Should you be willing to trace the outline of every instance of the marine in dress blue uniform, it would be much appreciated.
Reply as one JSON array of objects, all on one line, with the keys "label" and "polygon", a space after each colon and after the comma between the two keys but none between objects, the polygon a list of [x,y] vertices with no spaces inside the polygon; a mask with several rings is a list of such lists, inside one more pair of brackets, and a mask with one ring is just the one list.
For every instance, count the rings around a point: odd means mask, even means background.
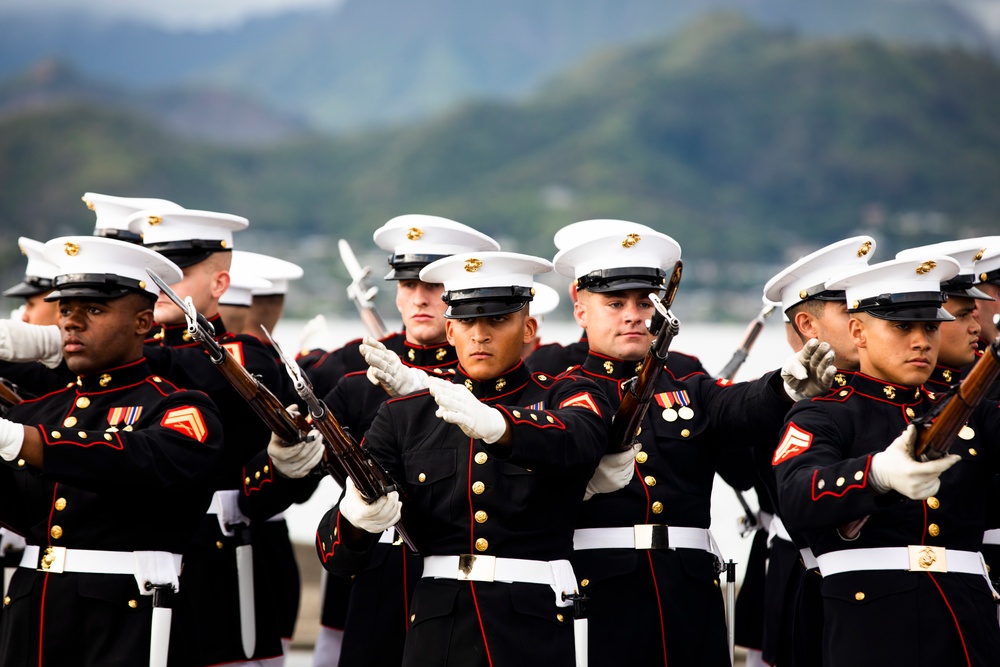
[{"label": "marine in dress blue uniform", "polygon": [[[175,281],[181,275],[178,268],[152,251],[119,241],[89,237],[64,237],[46,243],[46,257],[61,267],[49,299],[58,300],[67,367],[79,374],[67,387],[13,407],[8,416],[23,433],[15,449],[7,438],[2,446],[0,521],[27,537],[28,546],[6,596],[0,629],[0,651],[4,664],[96,666],[166,664],[168,640],[171,665],[196,664],[187,652],[190,620],[179,611],[164,627],[162,619],[169,616],[170,589],[177,586],[182,554],[211,498],[213,476],[223,448],[221,421],[216,406],[201,392],[180,389],[152,372],[142,356],[144,333],[152,323],[152,306],[159,290],[144,278],[146,266]],[[0,430],[8,431],[12,423],[4,420]]]},{"label": "marine in dress blue uniform", "polygon": [[[384,403],[365,438],[364,446],[401,483],[406,526],[426,561],[412,601],[403,665],[477,665],[522,663],[574,665],[573,610],[560,594],[576,589],[569,563],[573,525],[587,482],[606,446],[609,406],[589,380],[529,373],[519,359],[522,344],[532,336],[533,322],[524,313],[534,274],[551,268],[545,260],[509,253],[485,252],[459,255],[432,263],[421,272],[421,280],[444,283],[450,341],[457,346],[461,362],[452,384],[432,377],[428,389]],[[361,521],[356,513],[347,511],[351,490],[343,502],[322,519],[318,532],[318,550],[327,570],[348,573],[364,567],[377,540],[378,522],[362,533],[350,521]]]},{"label": "marine in dress blue uniform", "polygon": [[[755,438],[772,443],[790,403],[777,372],[756,382],[734,385],[700,373],[678,379],[667,369],[660,377],[654,399],[637,438],[642,445],[627,484],[619,490],[596,487],[578,519],[573,564],[581,589],[589,596],[590,652],[595,664],[634,663],[638,664],[729,665],[727,634],[719,577],[722,558],[709,531],[711,494],[717,459],[726,448],[749,450]],[[573,313],[587,331],[591,350],[583,365],[567,375],[593,379],[614,408],[621,403],[624,382],[636,375],[652,340],[645,325],[653,307],[647,293],[663,291],[666,277],[680,256],[680,247],[668,236],[638,228],[623,234],[594,238],[564,248],[555,258],[556,271],[576,281],[579,296]]]},{"label": "marine in dress blue uniform", "polygon": [[[790,528],[804,533],[821,567],[825,618],[823,655],[825,665],[988,665],[1000,651],[1000,634],[995,601],[980,554],[988,482],[997,471],[997,440],[1000,412],[992,402],[981,404],[947,456],[933,461],[914,461],[908,452],[916,431],[907,424],[929,411],[934,403],[922,385],[930,375],[939,347],[938,323],[952,318],[941,306],[944,300],[939,284],[957,275],[960,264],[946,255],[912,260],[897,259],[854,271],[827,282],[828,289],[844,289],[852,317],[848,325],[860,354],[860,371],[828,395],[797,404],[788,415],[785,432],[774,456],[781,507]],[[847,523],[867,517],[867,521],[853,540],[845,539]]]}]

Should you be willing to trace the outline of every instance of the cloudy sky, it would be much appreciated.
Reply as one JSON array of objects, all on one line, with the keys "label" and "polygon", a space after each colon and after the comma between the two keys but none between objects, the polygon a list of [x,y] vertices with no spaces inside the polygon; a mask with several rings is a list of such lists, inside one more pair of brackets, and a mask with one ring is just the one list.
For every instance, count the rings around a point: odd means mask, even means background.
[{"label": "cloudy sky", "polygon": [[255,16],[274,13],[284,10],[339,5],[343,0],[91,0],[3,0],[3,10],[29,9],[36,10],[82,10],[114,17],[139,19],[160,25],[177,28],[207,28],[231,25]]}]

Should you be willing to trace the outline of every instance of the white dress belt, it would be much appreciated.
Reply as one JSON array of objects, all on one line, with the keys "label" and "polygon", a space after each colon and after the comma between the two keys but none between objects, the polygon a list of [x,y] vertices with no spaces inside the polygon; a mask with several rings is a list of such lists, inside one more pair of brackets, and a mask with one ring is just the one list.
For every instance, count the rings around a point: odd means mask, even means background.
[{"label": "white dress belt", "polygon": [[[555,580],[552,564],[548,561],[527,560],[480,555],[463,554],[459,556],[429,556],[424,558],[423,577],[440,578],[475,581],[553,585]],[[568,561],[554,561],[551,563],[568,563]]]},{"label": "white dress belt", "polygon": [[810,547],[800,549],[800,555],[804,566],[807,570],[816,569],[820,566]]},{"label": "white dress belt", "polygon": [[774,515],[771,520],[768,532],[768,538],[767,542],[769,547],[773,543],[774,539],[781,539],[787,542],[792,542],[792,540],[780,517],[776,515]]},{"label": "white dress belt", "polygon": [[895,547],[840,550],[823,554],[816,557],[823,577],[845,572],[858,571],[887,570],[922,572],[952,572],[988,576],[985,563],[980,553],[922,545],[911,545],[904,547]]},{"label": "white dress belt", "polygon": [[649,524],[621,527],[577,529],[574,533],[574,550],[611,549],[696,549],[713,553],[722,561],[721,553],[709,529]]},{"label": "white dress belt", "polygon": [[992,529],[984,531],[983,544],[1000,545],[1000,529]]},{"label": "white dress belt", "polygon": [[182,555],[165,552],[135,552],[71,549],[63,547],[46,547],[43,551],[38,545],[26,545],[19,567],[55,573],[71,572],[76,573],[135,575],[142,567],[140,563],[150,555],[159,558],[169,558],[173,565],[175,577],[180,574]]}]

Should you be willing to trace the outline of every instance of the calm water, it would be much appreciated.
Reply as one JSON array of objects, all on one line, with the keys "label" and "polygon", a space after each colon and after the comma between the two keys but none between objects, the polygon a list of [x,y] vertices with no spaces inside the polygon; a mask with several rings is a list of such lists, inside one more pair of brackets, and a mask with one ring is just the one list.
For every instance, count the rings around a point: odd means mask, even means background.
[{"label": "calm water", "polygon": [[[686,323],[682,321],[680,331],[672,345],[672,349],[698,356],[709,372],[718,372],[728,362],[744,335],[746,325],[734,324]],[[737,521],[743,512],[732,489],[718,478],[713,493],[712,531],[725,557],[737,561],[741,578],[751,540],[739,538]],[[777,316],[772,316],[758,338],[752,351],[736,379],[751,379],[780,366],[789,351],[784,334],[784,326]],[[340,491],[332,479],[326,478],[309,502],[291,507],[286,513],[293,539],[298,542],[313,543],[316,526],[321,516],[336,500]],[[580,330],[574,322],[552,320],[543,322],[539,331],[543,342],[569,343],[579,338]],[[362,335],[364,331],[360,321],[328,318],[331,344],[339,346]],[[301,349],[299,337],[305,321],[289,320],[280,323],[274,333],[279,344],[288,351]],[[751,491],[745,495],[756,510],[755,492]],[[399,322],[386,322],[388,328],[398,327]]]}]

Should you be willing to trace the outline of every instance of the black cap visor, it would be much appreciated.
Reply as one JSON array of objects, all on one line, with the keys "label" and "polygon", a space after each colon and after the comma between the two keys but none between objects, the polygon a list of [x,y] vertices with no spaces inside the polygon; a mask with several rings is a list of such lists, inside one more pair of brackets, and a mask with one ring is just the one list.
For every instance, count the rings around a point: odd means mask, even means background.
[{"label": "black cap visor", "polygon": [[596,270],[576,279],[577,290],[586,290],[597,293],[628,290],[633,289],[650,289],[661,290],[665,289],[665,278],[666,274],[662,269],[645,267],[626,267],[622,268]]},{"label": "black cap visor", "polygon": [[533,298],[531,287],[512,286],[500,288],[483,288],[463,290],[455,290],[443,293],[442,298],[449,306],[445,314],[446,319],[466,319],[507,314],[519,311]]},{"label": "black cap visor", "polygon": [[22,282],[3,291],[2,295],[6,297],[26,297],[37,296],[49,292],[53,287],[53,281],[50,279],[46,279],[25,277]]}]

